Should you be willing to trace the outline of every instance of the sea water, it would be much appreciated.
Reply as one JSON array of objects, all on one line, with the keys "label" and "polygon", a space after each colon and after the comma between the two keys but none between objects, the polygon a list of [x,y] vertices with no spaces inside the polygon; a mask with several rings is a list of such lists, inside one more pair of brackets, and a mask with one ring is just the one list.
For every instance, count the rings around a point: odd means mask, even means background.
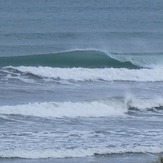
[{"label": "sea water", "polygon": [[0,162],[61,162],[59,163],[68,162],[120,162],[127,163],[148,162],[152,161],[163,152],[163,41],[163,1],[159,0],[83,0],[40,0],[36,1],[30,0],[0,0]]}]

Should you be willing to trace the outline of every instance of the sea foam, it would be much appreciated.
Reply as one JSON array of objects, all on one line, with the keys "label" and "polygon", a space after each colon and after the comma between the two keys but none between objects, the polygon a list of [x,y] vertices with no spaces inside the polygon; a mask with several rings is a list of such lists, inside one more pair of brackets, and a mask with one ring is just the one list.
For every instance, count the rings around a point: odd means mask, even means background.
[{"label": "sea foam", "polygon": [[106,68],[102,69],[98,68],[93,69],[89,68],[60,68],[44,67],[40,66],[40,67],[21,66],[19,67],[7,67],[11,69],[19,71],[19,73],[23,73],[23,75],[28,74],[30,74],[29,73],[42,78],[47,78],[52,79],[63,80],[82,81],[97,81],[101,80],[108,81],[131,81],[148,82],[163,81],[163,68],[159,67],[160,68],[146,69],[136,69],[116,68]]},{"label": "sea foam", "polygon": [[135,153],[159,153],[163,152],[163,148],[161,147],[150,147],[141,146],[137,147],[129,147],[121,148],[123,147],[112,148],[114,147],[110,148],[104,147],[83,149],[83,148],[72,149],[68,149],[48,150],[20,150],[6,150],[0,151],[0,157],[3,158],[18,158],[35,159],[54,158],[59,158],[84,157],[99,155],[107,155],[116,154]]},{"label": "sea foam", "polygon": [[127,110],[124,105],[120,103],[116,103],[116,104],[113,102],[108,104],[101,101],[95,101],[91,102],[74,102],[76,103],[71,102],[67,102],[59,103],[54,102],[34,103],[26,104],[22,105],[10,106],[1,106],[0,109],[0,114],[9,114],[29,116],[46,117],[59,117],[57,118],[64,117],[69,117],[73,118],[78,117],[102,117],[119,116],[124,114]]},{"label": "sea foam", "polygon": [[98,100],[94,101],[72,102],[48,102],[36,103],[38,102],[19,105],[11,106],[0,106],[0,114],[11,115],[12,115],[35,116],[45,118],[57,118],[68,117],[72,118],[81,117],[108,117],[121,116],[125,116],[130,110],[131,109],[136,108],[136,110],[142,111],[146,111],[157,108],[161,109],[163,105],[163,98],[149,99],[126,98],[128,99],[120,100],[116,99]]}]

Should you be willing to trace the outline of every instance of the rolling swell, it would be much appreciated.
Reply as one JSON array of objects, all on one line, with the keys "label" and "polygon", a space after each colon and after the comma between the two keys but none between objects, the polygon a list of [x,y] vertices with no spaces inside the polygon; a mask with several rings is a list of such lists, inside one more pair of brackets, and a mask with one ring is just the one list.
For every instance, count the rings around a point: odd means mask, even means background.
[{"label": "rolling swell", "polygon": [[4,57],[0,57],[0,65],[1,67],[6,66],[41,66],[60,67],[71,67],[69,68],[75,67],[94,68],[102,68],[106,67],[121,68],[126,68],[133,69],[140,68],[128,61],[124,61],[124,62],[117,60],[109,56],[105,53],[101,51],[91,50],[74,50],[76,51],[71,51],[55,53],[38,55],[17,56]]}]

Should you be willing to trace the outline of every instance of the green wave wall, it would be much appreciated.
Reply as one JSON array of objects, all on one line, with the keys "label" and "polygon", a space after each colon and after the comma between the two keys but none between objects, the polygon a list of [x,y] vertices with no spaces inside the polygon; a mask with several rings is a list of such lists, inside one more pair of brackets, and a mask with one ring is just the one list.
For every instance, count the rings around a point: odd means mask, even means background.
[{"label": "green wave wall", "polygon": [[0,65],[1,67],[6,66],[41,66],[60,67],[76,67],[95,68],[103,68],[107,67],[122,68],[137,68],[139,67],[135,65],[128,61],[124,62],[117,60],[109,56],[105,53],[100,51],[88,50],[87,51],[81,50],[77,50],[75,51],[62,52],[56,53],[46,54],[32,55],[20,56],[0,57]]}]

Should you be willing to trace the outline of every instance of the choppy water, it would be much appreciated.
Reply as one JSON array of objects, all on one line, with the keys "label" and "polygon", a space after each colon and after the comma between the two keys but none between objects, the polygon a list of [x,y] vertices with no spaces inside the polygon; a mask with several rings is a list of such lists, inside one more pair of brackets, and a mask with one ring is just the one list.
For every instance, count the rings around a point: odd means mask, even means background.
[{"label": "choppy water", "polygon": [[53,0],[25,1],[17,0],[13,1],[5,0],[0,0],[0,112],[0,158],[22,158],[29,159],[85,157],[110,156],[113,154],[125,154],[129,153],[137,154],[146,153],[151,155],[163,153],[163,129],[162,125],[163,119],[163,55],[163,2],[160,0],[138,0],[134,1],[124,0],[123,2],[119,0],[86,1],[72,0]]}]

